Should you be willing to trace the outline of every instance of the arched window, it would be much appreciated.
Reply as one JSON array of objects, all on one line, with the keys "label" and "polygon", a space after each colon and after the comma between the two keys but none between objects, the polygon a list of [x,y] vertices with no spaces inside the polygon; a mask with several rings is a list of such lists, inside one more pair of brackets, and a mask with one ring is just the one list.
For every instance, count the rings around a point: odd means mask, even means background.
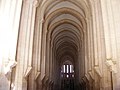
[{"label": "arched window", "polygon": [[74,77],[74,68],[72,64],[70,63],[64,63],[61,68],[61,76],[65,78]]},{"label": "arched window", "polygon": [[69,61],[67,61],[64,63],[63,64],[61,67],[61,90],[73,90],[74,88],[74,65]]}]

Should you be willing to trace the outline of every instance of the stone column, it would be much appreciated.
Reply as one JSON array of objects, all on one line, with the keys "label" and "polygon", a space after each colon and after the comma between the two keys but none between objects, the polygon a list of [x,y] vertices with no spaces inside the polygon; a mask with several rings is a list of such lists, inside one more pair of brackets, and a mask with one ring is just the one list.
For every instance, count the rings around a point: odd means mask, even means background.
[{"label": "stone column", "polygon": [[50,71],[51,67],[50,66],[51,63],[50,58],[51,60],[50,55],[51,55],[50,50],[50,38],[48,34],[50,32],[47,32],[46,35],[46,48],[45,46],[46,50],[46,53],[45,58],[46,56],[45,62],[46,60],[45,64],[46,62],[45,71],[46,77],[48,78],[47,85],[46,83],[47,90],[49,90],[49,85],[50,75]]},{"label": "stone column", "polygon": [[[40,59],[39,60],[40,55],[38,51],[39,51],[39,44],[38,44],[40,40],[39,39],[40,35],[39,37],[39,31],[40,31],[38,27],[38,25],[37,27],[38,24],[36,21],[35,23],[36,20],[34,19],[38,19],[38,21],[39,22],[41,23],[41,21],[39,21],[40,20],[36,17],[35,18],[36,14],[36,8],[38,7],[39,3],[37,0],[33,0],[32,5],[31,3],[32,13],[31,17],[32,17],[31,25],[33,25],[31,29],[32,29],[33,32],[31,32],[35,34],[34,35],[32,34],[33,37],[31,38],[33,38],[31,42],[32,43],[28,43],[32,46],[30,47],[34,49],[30,49],[32,50],[30,54],[31,57],[32,55],[31,59],[32,57],[32,61],[30,63],[32,67],[32,70],[29,76],[28,83],[29,83],[28,88],[30,90],[36,90],[37,86],[37,80],[40,74],[40,68],[38,70],[38,67],[40,67]],[[37,25],[34,25],[36,24],[37,24]]]},{"label": "stone column", "polygon": [[93,28],[93,24],[92,17],[93,19],[92,14],[91,10],[90,9],[89,14],[86,19],[86,20],[88,24],[87,25],[88,29],[87,27],[87,33],[86,31],[87,35],[87,37],[86,35],[87,39],[86,49],[87,47],[86,51],[87,49],[86,54],[86,60],[87,58],[86,62],[87,66],[86,70],[87,68],[86,72],[86,76],[90,78],[93,78],[88,80],[89,82],[89,86],[93,84],[90,83],[94,81],[91,80],[94,80],[94,75],[93,77],[94,73],[94,68],[93,70],[94,64],[94,43],[93,36],[94,38]]},{"label": "stone column", "polygon": [[16,64],[15,60],[16,52],[17,41],[18,35],[19,24],[20,16],[21,12],[22,0],[17,1],[15,0],[1,0],[0,11],[0,21],[1,19],[0,24],[1,24],[0,29],[0,43],[1,41],[0,48],[0,56],[1,60],[0,61],[0,65],[6,64],[7,65],[3,66],[5,70],[6,74],[7,73],[6,69],[9,68],[10,70],[10,66]]},{"label": "stone column", "polygon": [[113,86],[115,90],[119,90],[120,89],[119,85],[120,87],[120,82],[119,84],[120,80],[120,69],[119,71],[120,65],[120,54],[119,56],[120,50],[120,30],[119,32],[120,24],[120,16],[119,18],[120,14],[120,6],[119,5],[120,1],[118,0],[111,0],[111,7],[113,19],[111,20],[111,24],[115,25],[114,26],[114,32],[113,30],[115,37],[114,36],[112,37],[113,41],[112,39],[113,43],[113,50],[115,51],[112,51],[114,59],[113,57],[113,61],[115,61],[113,66],[116,68],[117,72],[115,73],[113,70],[113,84],[114,82]]},{"label": "stone column", "polygon": [[[106,55],[106,62],[107,66],[113,67],[112,68],[112,70],[114,74],[112,75],[114,75],[114,79],[112,78],[114,81],[113,83],[114,89],[118,90],[116,88],[117,86],[116,79],[117,78],[119,78],[115,76],[117,76],[117,72],[115,71],[117,71],[116,67],[118,61],[119,63],[119,59],[116,58],[118,58],[117,51],[118,47],[117,46],[117,40],[116,42],[117,38],[117,33],[120,33],[115,31],[117,30],[116,25],[117,24],[120,22],[120,20],[118,17],[118,13],[120,15],[118,12],[120,12],[115,10],[119,10],[119,6],[118,3],[120,3],[120,1],[116,0],[105,0],[107,1],[101,0],[102,11],[103,21],[104,29],[105,39]],[[110,76],[109,77],[109,85],[104,86],[106,87],[112,87]],[[111,73],[110,69],[109,71],[108,69],[107,72]],[[117,19],[117,22],[115,22],[115,19]],[[108,78],[108,76],[105,77]],[[117,66],[119,68],[118,66],[120,65]],[[120,79],[117,79],[118,80]],[[118,86],[119,88],[119,85]]]},{"label": "stone column", "polygon": [[34,0],[24,0],[23,3],[22,12],[20,25],[20,29],[18,43],[17,58],[18,64],[16,68],[16,72],[15,85],[16,88],[14,89],[19,90],[26,90],[27,88],[28,76],[30,73],[32,69],[32,55],[33,39],[34,27],[35,17],[35,13],[36,9],[35,11],[36,7],[35,8],[36,1]]},{"label": "stone column", "polygon": [[[43,80],[43,77],[44,79],[46,72],[45,74],[46,66],[46,37],[47,31],[47,27],[44,22],[41,35],[41,41],[42,39],[41,44],[42,42],[41,47],[41,80]],[[43,13],[43,12],[42,11],[42,13]]]},{"label": "stone column", "polygon": [[[15,0],[1,0],[0,3],[0,43],[1,41],[0,48],[0,79],[1,79],[0,81],[2,81],[1,77],[2,79],[3,77],[5,81],[3,81],[7,83],[5,84],[4,85],[0,85],[0,86],[4,87],[4,89],[5,90],[8,90],[6,89],[5,88],[9,87],[10,90],[10,84],[12,84],[14,88],[14,84],[11,80],[12,76],[11,75],[12,68],[17,65],[15,58],[16,60],[16,53],[17,41],[18,37],[19,25],[21,10],[22,4],[22,0],[17,1]],[[3,89],[3,88],[0,87],[1,90],[3,90]],[[9,83],[9,86],[7,85],[5,85]],[[4,76],[5,75],[7,76]]]},{"label": "stone column", "polygon": [[102,67],[104,54],[102,53],[105,52],[101,50],[103,50],[103,47],[101,47],[105,44],[102,42],[103,35],[102,37],[103,29],[102,25],[103,21],[102,23],[102,17],[101,13],[103,13],[101,11],[100,0],[95,0],[95,1],[93,2],[92,9],[93,14],[92,12],[93,17],[92,15],[93,21],[93,35],[94,49],[94,70],[95,74],[94,72],[95,82],[95,88],[96,90],[101,88],[99,87],[102,87],[100,83],[102,76]]},{"label": "stone column", "polygon": [[41,72],[42,60],[41,61],[42,53],[42,46],[41,48],[42,44],[42,38],[43,26],[44,20],[42,16],[41,15],[40,10],[40,6],[37,7],[36,20],[35,26],[34,41],[34,48],[33,59],[34,63],[33,67],[34,65],[34,70],[33,74],[35,74],[33,78],[35,78],[35,83],[36,81],[35,87],[37,90],[41,90],[42,88],[42,84],[41,75],[40,75],[42,71]]}]

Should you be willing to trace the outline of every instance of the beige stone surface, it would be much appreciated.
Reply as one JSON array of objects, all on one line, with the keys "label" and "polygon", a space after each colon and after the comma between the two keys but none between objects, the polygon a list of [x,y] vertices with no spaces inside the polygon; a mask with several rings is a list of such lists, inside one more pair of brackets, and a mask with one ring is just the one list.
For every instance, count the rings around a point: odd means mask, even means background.
[{"label": "beige stone surface", "polygon": [[[120,53],[120,6],[120,0],[0,0],[0,90],[74,90],[92,90],[120,90]],[[70,73],[71,68],[70,65],[73,65],[74,72]]]}]

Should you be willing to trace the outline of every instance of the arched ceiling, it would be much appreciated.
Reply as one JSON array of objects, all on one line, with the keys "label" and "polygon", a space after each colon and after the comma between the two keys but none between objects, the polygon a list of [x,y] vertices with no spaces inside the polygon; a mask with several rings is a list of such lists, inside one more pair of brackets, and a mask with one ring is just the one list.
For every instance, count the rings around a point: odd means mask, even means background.
[{"label": "arched ceiling", "polygon": [[75,60],[77,60],[79,52],[80,48],[81,49],[84,38],[84,33],[85,35],[87,25],[86,22],[86,17],[88,13],[87,11],[88,7],[89,6],[87,1],[85,0],[47,0],[49,1],[43,0],[43,2],[42,4],[47,7],[43,7],[43,11],[40,12],[44,12],[44,20],[45,18],[44,28],[46,31],[48,36],[47,37],[51,39],[51,42],[55,59],[59,61],[60,63],[64,63],[66,60],[66,58],[70,58],[68,59],[73,63],[75,63]]}]

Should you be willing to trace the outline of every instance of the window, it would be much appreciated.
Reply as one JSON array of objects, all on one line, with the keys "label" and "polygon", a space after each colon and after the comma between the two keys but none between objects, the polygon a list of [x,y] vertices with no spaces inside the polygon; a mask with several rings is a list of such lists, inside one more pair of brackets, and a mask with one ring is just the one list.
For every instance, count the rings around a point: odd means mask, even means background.
[{"label": "window", "polygon": [[72,65],[70,65],[70,73],[72,73]]},{"label": "window", "polygon": [[67,73],[69,73],[69,65],[67,65]]},{"label": "window", "polygon": [[73,65],[69,64],[64,64],[63,66],[62,64],[61,71],[61,77],[64,78],[74,78],[74,69]]},{"label": "window", "polygon": [[61,73],[74,73],[73,66],[74,65],[63,65],[61,69]]},{"label": "window", "polygon": [[65,74],[66,69],[65,71],[65,65],[63,65],[63,71]]},{"label": "window", "polygon": [[67,78],[69,78],[69,75],[67,75]]}]

